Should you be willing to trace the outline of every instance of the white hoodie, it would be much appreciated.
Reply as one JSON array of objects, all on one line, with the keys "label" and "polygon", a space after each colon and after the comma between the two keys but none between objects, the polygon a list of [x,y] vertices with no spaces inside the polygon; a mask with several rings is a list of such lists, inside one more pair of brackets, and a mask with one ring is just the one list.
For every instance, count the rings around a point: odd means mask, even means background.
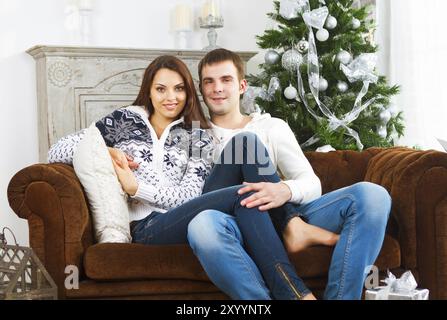
[{"label": "white hoodie", "polygon": [[[309,162],[305,156],[296,139],[294,134],[288,124],[281,119],[272,117],[268,114],[253,113],[249,115],[252,119],[243,129],[226,129],[212,124],[213,134],[220,143],[215,147],[222,151],[225,145],[230,141],[232,137],[238,133],[247,131],[255,133],[267,148],[271,159],[278,171],[279,175],[290,188],[292,195],[290,201],[297,204],[303,203],[307,203],[321,196],[321,183],[319,179],[315,174]],[[220,155],[220,151],[214,154]]]}]

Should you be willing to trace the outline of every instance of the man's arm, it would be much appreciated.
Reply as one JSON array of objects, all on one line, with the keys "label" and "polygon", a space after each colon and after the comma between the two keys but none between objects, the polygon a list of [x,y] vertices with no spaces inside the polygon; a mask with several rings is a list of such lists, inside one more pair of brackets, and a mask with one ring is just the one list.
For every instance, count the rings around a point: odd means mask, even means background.
[{"label": "man's arm", "polygon": [[283,120],[275,118],[273,123],[268,132],[269,138],[273,147],[274,158],[277,160],[277,168],[286,180],[278,183],[261,182],[263,183],[249,183],[238,191],[241,194],[252,191],[256,192],[252,195],[240,203],[250,208],[258,206],[263,211],[278,207],[289,201],[297,204],[309,202],[321,196],[321,183],[319,179],[315,174],[309,162],[302,151],[290,127]]},{"label": "man's arm", "polygon": [[271,130],[271,137],[273,140],[274,151],[276,155],[278,169],[284,177],[284,183],[288,185],[292,194],[290,202],[297,203],[307,203],[321,196],[322,190],[320,180],[313,170],[309,162],[305,156],[294,134],[288,124],[281,120],[277,119],[280,125],[280,130]]}]

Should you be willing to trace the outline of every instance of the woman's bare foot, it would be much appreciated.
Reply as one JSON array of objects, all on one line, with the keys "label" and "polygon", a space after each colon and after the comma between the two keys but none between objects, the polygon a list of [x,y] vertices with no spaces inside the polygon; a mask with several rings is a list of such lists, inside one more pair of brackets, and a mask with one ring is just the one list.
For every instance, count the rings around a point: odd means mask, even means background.
[{"label": "woman's bare foot", "polygon": [[295,217],[290,220],[285,229],[283,233],[284,244],[286,249],[289,253],[294,253],[303,250],[308,247],[315,245],[319,245],[334,246],[339,239],[339,235],[332,232],[316,226],[306,223],[300,217]]}]

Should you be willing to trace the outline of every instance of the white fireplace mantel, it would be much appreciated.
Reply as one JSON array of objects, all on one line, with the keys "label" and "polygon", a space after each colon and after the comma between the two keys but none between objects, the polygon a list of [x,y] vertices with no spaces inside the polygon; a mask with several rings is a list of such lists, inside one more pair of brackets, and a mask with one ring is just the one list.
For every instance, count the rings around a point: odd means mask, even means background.
[{"label": "white fireplace mantel", "polygon": [[[59,46],[38,46],[31,47],[27,52],[36,60],[36,66],[39,127],[39,160],[43,162],[47,160],[47,153],[50,146],[62,137],[86,127],[91,123],[118,108],[132,103],[138,93],[144,71],[150,62],[160,55],[175,55],[185,62],[192,74],[198,89],[198,77],[197,66],[200,60],[206,53],[205,51],[183,50],[114,48]],[[258,52],[237,52],[245,63]]]}]

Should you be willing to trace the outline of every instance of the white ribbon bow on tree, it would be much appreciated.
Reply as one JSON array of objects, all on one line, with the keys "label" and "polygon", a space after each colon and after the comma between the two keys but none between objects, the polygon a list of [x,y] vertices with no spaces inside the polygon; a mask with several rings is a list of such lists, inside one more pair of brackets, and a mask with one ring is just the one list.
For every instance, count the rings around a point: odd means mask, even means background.
[{"label": "white ribbon bow on tree", "polygon": [[[303,19],[306,24],[306,25],[311,26],[317,29],[322,29],[329,14],[329,9],[325,6],[311,11],[305,11],[303,14]],[[305,10],[307,9],[307,6],[304,6]]]}]

